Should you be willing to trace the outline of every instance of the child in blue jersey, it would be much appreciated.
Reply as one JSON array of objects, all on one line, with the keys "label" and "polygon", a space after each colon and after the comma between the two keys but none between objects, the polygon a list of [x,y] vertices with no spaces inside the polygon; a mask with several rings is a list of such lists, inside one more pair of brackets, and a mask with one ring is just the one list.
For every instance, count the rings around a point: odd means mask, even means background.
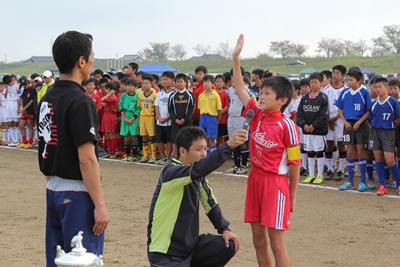
[{"label": "child in blue jersey", "polygon": [[[400,105],[398,101],[392,97],[388,95],[389,88],[389,84],[386,78],[380,77],[375,80],[375,89],[379,98],[372,103],[371,112],[369,117],[371,126],[372,127],[369,138],[369,149],[373,151],[376,163],[376,169],[380,185],[377,194],[379,196],[387,194],[388,190],[385,185],[385,161],[395,180],[397,185],[400,185],[400,172],[397,164],[395,160],[394,150],[395,146],[395,129],[400,123]],[[400,194],[400,187],[397,187],[397,193]]]},{"label": "child in blue jersey", "polygon": [[358,187],[358,191],[362,192],[366,191],[365,181],[366,167],[366,160],[365,145],[368,140],[368,124],[366,121],[369,116],[372,102],[368,90],[361,86],[363,75],[359,70],[353,68],[347,72],[347,83],[349,87],[343,90],[340,95],[335,104],[338,108],[338,113],[344,124],[343,135],[343,144],[347,145],[347,155],[348,177],[348,181],[338,188],[341,190],[351,190],[355,188],[353,179],[354,175],[354,170],[356,155],[358,155],[358,159],[360,171],[360,183]]}]

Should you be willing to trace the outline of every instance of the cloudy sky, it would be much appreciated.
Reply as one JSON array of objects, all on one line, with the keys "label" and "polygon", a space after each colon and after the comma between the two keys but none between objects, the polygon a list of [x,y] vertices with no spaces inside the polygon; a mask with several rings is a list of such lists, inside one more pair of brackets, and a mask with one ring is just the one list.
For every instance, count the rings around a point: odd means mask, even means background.
[{"label": "cloudy sky", "polygon": [[54,0],[33,1],[27,0],[19,0],[17,8],[2,9],[2,26],[0,44],[0,61],[14,62],[27,59],[33,56],[51,56],[51,43],[60,33],[70,30],[76,30],[92,34],[94,38],[94,50],[96,58],[111,58],[120,57],[126,54],[135,54],[140,50],[149,46],[149,42],[169,42],[171,46],[177,44],[184,44],[189,56],[197,55],[193,48],[198,44],[210,45],[214,50],[218,43],[227,42],[233,47],[239,34],[245,34],[245,47],[242,56],[249,57],[268,51],[271,41],[289,40],[295,43],[305,44],[309,47],[308,54],[315,54],[317,43],[322,37],[356,41],[364,39],[371,43],[370,38],[382,35],[382,26],[400,24],[399,16],[394,11],[400,7],[399,2],[394,0],[383,0],[378,2],[370,0],[337,0],[333,1],[311,0],[280,0],[276,1],[266,0],[200,0],[196,1],[162,0],[138,1],[70,0],[66,1]]}]

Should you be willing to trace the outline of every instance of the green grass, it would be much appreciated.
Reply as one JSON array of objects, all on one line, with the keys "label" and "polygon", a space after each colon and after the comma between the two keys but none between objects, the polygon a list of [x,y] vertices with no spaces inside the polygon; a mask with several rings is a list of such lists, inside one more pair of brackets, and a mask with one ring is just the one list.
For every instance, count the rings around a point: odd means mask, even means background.
[{"label": "green grass", "polygon": [[[308,58],[295,58],[307,63],[306,67],[299,65],[295,66],[287,66],[286,63],[293,59],[272,58],[266,57],[261,58],[245,59],[241,60],[241,64],[246,70],[251,72],[253,69],[260,68],[265,70],[270,69],[280,73],[298,73],[307,68],[313,67],[319,70],[331,69],[333,65],[341,64],[349,68],[353,66],[363,67],[371,70],[378,74],[387,73],[395,73],[400,72],[400,55],[390,55],[383,57],[371,57],[349,56],[329,58],[320,57]],[[157,63],[167,63],[172,67],[180,70],[180,72],[189,73],[194,73],[194,69],[200,65],[205,65],[210,73],[221,73],[230,70],[232,64],[230,60],[185,60],[183,61],[166,61]],[[45,70],[54,67],[55,63],[10,63],[8,64],[0,63],[0,73],[13,73],[17,71],[21,75],[31,74],[36,72],[40,74]],[[108,64],[104,61],[95,61],[94,68],[106,69]],[[145,64],[145,61],[139,65]]]}]

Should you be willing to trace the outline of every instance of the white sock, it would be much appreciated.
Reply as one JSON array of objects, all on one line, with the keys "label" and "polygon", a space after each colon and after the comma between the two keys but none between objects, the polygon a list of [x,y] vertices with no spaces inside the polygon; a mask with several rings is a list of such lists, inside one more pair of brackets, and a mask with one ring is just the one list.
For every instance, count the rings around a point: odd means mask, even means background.
[{"label": "white sock", "polygon": [[2,129],[2,141],[6,141],[7,139],[7,130],[6,129]]},{"label": "white sock", "polygon": [[17,127],[15,128],[16,136],[16,141],[19,142],[22,140],[21,133],[20,129]]},{"label": "white sock", "polygon": [[334,151],[333,154],[332,170],[334,170],[336,166],[336,164],[338,157],[338,151]]},{"label": "white sock", "polygon": [[326,164],[328,168],[328,171],[333,171],[332,167],[333,165],[333,159],[331,158],[325,158]]},{"label": "white sock", "polygon": [[322,177],[323,177],[324,162],[324,158],[317,158],[317,162],[318,166],[317,165],[318,175]]},{"label": "white sock", "polygon": [[301,153],[301,163],[303,168],[306,169],[307,167],[307,163],[308,157],[307,153]]},{"label": "white sock", "polygon": [[314,157],[312,158],[308,158],[308,162],[309,170],[308,168],[309,174],[310,175],[314,177],[315,177],[315,159]]},{"label": "white sock", "polygon": [[7,142],[11,142],[11,137],[10,128],[8,128],[7,131]]},{"label": "white sock", "polygon": [[11,127],[9,130],[10,134],[10,138],[11,142],[14,142],[12,143],[16,142],[15,133],[15,127]]},{"label": "white sock", "polygon": [[346,158],[339,158],[339,171],[340,171],[344,172],[344,168],[346,163]]},{"label": "white sock", "polygon": [[33,137],[33,141],[35,141],[37,137],[37,128],[35,125],[33,128],[34,133]]}]

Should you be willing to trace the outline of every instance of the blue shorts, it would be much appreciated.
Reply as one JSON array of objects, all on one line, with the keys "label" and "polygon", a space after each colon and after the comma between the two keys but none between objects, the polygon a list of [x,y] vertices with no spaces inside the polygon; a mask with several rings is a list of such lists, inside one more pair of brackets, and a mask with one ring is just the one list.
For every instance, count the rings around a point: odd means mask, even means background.
[{"label": "blue shorts", "polygon": [[201,115],[200,116],[199,127],[201,127],[207,134],[209,139],[210,138],[214,139],[218,138],[218,117],[216,116],[212,116],[208,114],[203,114]]}]

